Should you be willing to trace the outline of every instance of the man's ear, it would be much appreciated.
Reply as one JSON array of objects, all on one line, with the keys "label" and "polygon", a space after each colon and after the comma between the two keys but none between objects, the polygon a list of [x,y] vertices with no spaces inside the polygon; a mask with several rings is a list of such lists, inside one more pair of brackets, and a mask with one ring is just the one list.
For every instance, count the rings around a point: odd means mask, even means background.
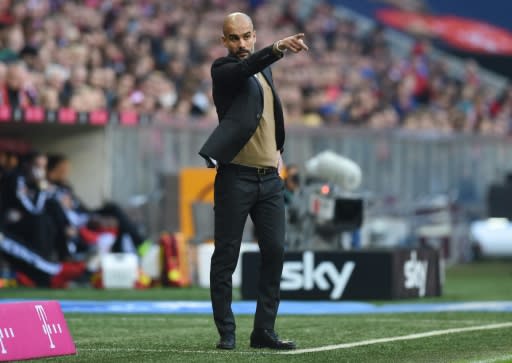
[{"label": "man's ear", "polygon": [[221,39],[222,42],[224,47],[227,48],[226,40],[227,40],[225,36],[223,34],[220,39]]}]

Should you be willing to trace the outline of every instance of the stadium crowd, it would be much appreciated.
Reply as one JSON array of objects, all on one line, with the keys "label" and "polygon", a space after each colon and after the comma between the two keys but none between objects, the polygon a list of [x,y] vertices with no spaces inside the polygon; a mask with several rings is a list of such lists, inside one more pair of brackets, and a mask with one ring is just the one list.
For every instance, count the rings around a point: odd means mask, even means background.
[{"label": "stadium crowd", "polygon": [[169,122],[179,119],[216,121],[211,95],[210,68],[212,60],[225,54],[217,32],[226,13],[233,11],[244,11],[253,16],[260,48],[286,35],[304,31],[311,49],[307,55],[293,56],[286,62],[276,62],[275,81],[280,90],[288,123],[311,127],[348,125],[382,129],[433,130],[443,133],[461,132],[489,134],[512,133],[512,87],[499,93],[482,84],[477,65],[468,60],[463,79],[453,79],[444,63],[430,58],[428,41],[418,41],[407,57],[394,57],[383,36],[383,29],[379,27],[367,33],[361,33],[353,20],[339,18],[328,3],[319,3],[310,11],[303,11],[299,1],[279,0],[270,1],[228,0],[105,0],[66,1],[62,0],[1,0],[0,6],[0,105],[19,107],[38,105],[51,110],[60,107],[72,107],[79,111],[105,109],[121,111],[130,110],[164,115],[160,119]]}]

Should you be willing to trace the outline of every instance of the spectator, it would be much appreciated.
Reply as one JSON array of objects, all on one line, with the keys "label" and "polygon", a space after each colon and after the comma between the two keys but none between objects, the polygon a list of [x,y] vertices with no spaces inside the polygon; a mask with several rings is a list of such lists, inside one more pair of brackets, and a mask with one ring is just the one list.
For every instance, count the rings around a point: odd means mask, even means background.
[{"label": "spectator", "polygon": [[45,109],[54,111],[58,109],[61,105],[59,101],[59,95],[57,90],[52,88],[49,88],[45,90],[40,94],[40,105]]},{"label": "spectator", "polygon": [[150,241],[144,239],[139,232],[136,226],[119,206],[113,203],[108,203],[98,209],[91,209],[85,206],[80,200],[74,192],[69,181],[69,176],[71,165],[68,159],[63,155],[53,155],[49,158],[48,169],[48,179],[55,187],[55,195],[66,215],[68,224],[76,228],[87,227],[94,230],[109,229],[115,228],[117,231],[117,237],[111,249],[115,252],[136,252],[143,255],[150,244]]},{"label": "spectator", "polygon": [[17,61],[19,58],[18,54],[23,47],[24,43],[24,37],[22,29],[20,25],[14,25],[3,32],[3,39],[1,39],[2,46],[2,50],[0,52],[0,61],[8,63]]},{"label": "spectator", "polygon": [[33,152],[26,156],[18,169],[8,175],[2,186],[2,210],[0,214],[5,231],[9,233],[28,248],[41,256],[45,259],[51,261],[63,260],[69,258],[64,231],[58,229],[54,222],[54,206],[50,199],[46,177],[47,156],[39,152]]},{"label": "spectator", "polygon": [[[37,1],[21,0],[4,4],[1,16],[6,26],[0,33],[0,104],[23,108],[32,104],[55,110],[55,91],[58,95],[59,106],[72,107],[79,111],[90,111],[100,109],[160,113],[159,120],[206,118],[214,123],[215,113],[211,100],[209,67],[212,61],[225,52],[212,29],[218,28],[224,13],[234,10],[252,11],[259,44],[266,44],[278,33],[306,32],[312,50],[309,57],[297,57],[286,63],[286,67],[301,68],[301,72],[276,71],[275,81],[281,92],[287,122],[301,126],[315,127],[323,125],[338,127],[344,125],[354,127],[391,128],[390,124],[382,121],[382,109],[394,108],[392,127],[407,127],[410,131],[419,109],[432,121],[421,126],[438,130],[438,110],[443,110],[454,117],[442,118],[443,132],[487,132],[494,134],[501,130],[511,133],[511,97],[493,94],[485,87],[478,65],[473,61],[466,61],[461,79],[455,79],[442,61],[434,61],[430,56],[429,41],[420,38],[407,55],[397,57],[392,54],[384,36],[384,28],[379,26],[363,34],[354,20],[336,16],[333,7],[326,2],[317,2],[308,13],[294,0],[257,1],[257,7],[249,0],[231,1],[196,0],[190,5],[186,0],[168,1],[163,0],[123,2],[57,1]],[[388,1],[408,8],[423,9],[422,1],[394,1]],[[462,111],[464,116],[452,111],[455,107]],[[278,63],[275,68],[285,67]]]},{"label": "spectator", "polygon": [[18,63],[12,63],[7,68],[5,82],[0,91],[1,103],[2,104],[15,108],[22,108],[31,105],[34,101],[24,87],[27,80],[27,74],[24,66]]},{"label": "spectator", "polygon": [[71,71],[71,75],[69,79],[65,82],[59,94],[59,98],[61,103],[65,106],[69,106],[72,96],[81,88],[86,86],[86,82],[88,77],[88,73],[86,68],[82,65],[76,65]]}]

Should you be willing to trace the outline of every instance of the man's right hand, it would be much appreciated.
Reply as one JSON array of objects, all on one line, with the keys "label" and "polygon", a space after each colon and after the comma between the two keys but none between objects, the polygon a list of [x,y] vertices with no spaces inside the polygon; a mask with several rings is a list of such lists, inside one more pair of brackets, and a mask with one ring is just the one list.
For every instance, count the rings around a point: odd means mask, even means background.
[{"label": "man's right hand", "polygon": [[309,50],[308,46],[304,42],[305,33],[299,33],[294,35],[293,35],[283,39],[279,40],[275,43],[278,51],[284,52],[285,50],[289,50],[295,53],[305,50],[305,51]]}]

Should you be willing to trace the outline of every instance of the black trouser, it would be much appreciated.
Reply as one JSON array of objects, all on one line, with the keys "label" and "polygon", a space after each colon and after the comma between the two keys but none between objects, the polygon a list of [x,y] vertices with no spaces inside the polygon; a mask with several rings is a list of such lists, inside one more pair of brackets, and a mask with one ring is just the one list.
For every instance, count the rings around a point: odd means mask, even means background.
[{"label": "black trouser", "polygon": [[215,248],[211,261],[210,282],[211,298],[215,323],[220,334],[235,333],[235,320],[231,309],[232,293],[232,275],[235,269],[239,254],[244,225],[249,214],[256,228],[261,255],[260,278],[258,286],[258,297],[254,325],[254,329],[273,329],[279,304],[280,282],[283,264],[283,248],[285,229],[283,189],[283,183],[276,170],[264,175],[258,174],[255,169],[227,165],[219,167],[215,180],[214,206],[215,220]]},{"label": "black trouser", "polygon": [[[37,286],[48,287],[51,285],[51,278],[59,273],[61,269],[61,264],[49,261],[31,249],[29,245],[9,234],[4,234],[0,241],[0,257],[4,257],[14,269],[23,272],[31,279],[35,282]],[[5,232],[0,230],[0,234]]]},{"label": "black trouser", "polygon": [[5,223],[5,230],[18,240],[22,241],[33,251],[39,254],[44,258],[53,262],[57,257],[56,242],[56,229],[52,219],[47,213],[44,212],[40,214],[24,214],[20,221],[13,223]]},{"label": "black trouser", "polygon": [[71,258],[71,253],[68,247],[68,237],[66,233],[66,230],[70,225],[64,210],[61,205],[56,199],[51,199],[46,201],[46,213],[50,218],[53,224],[55,233],[55,247],[57,254],[57,261],[64,261]]}]

